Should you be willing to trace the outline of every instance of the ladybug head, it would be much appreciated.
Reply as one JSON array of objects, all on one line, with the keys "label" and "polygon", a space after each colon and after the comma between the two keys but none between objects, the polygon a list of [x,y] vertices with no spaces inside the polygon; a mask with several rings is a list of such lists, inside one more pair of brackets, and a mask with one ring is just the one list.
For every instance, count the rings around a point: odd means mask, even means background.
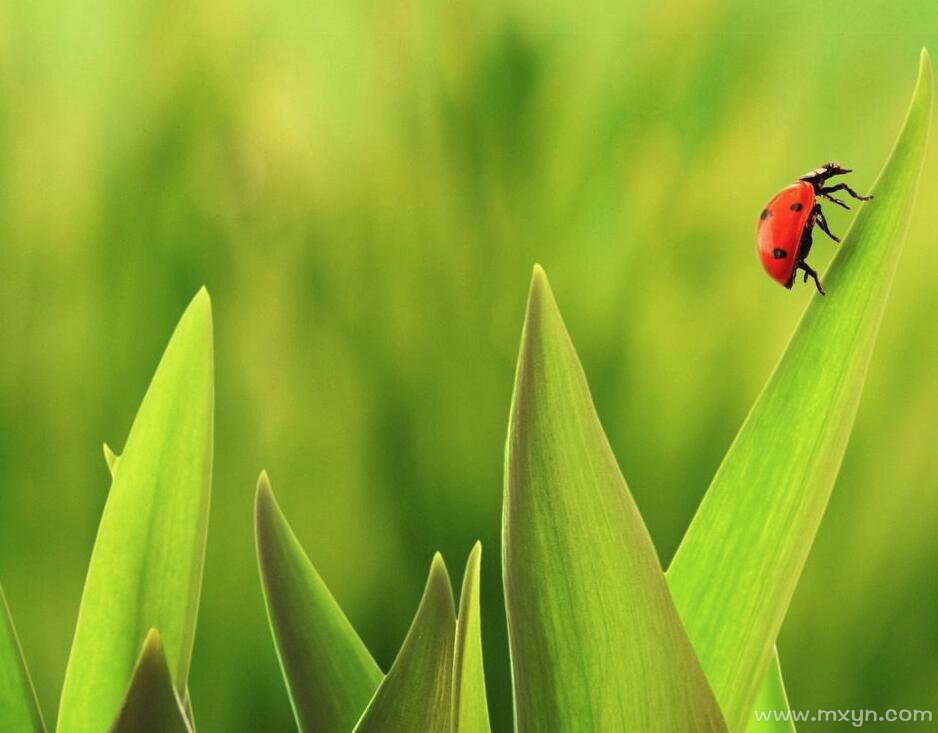
[{"label": "ladybug head", "polygon": [[824,164],[823,168],[825,172],[825,177],[831,177],[846,174],[853,171],[844,167],[840,163],[834,162],[829,162]]}]

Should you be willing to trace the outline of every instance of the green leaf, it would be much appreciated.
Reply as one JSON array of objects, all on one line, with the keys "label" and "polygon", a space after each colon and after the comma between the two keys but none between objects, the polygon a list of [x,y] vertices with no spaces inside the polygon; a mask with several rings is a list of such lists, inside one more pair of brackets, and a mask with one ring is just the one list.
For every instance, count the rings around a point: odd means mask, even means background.
[{"label": "green leaf", "polygon": [[[779,720],[772,717],[773,713],[786,713],[789,709],[789,705],[781,674],[777,653],[773,657],[770,667],[757,696],[753,708],[754,712],[745,729],[747,733],[795,733],[794,723],[790,720]],[[768,714],[770,719],[761,721],[756,719],[755,713]]]},{"label": "green leaf", "polygon": [[115,474],[121,457],[113,451],[109,445],[105,442],[103,445],[103,453],[107,466],[113,480],[114,474]]},{"label": "green leaf", "polygon": [[187,687],[181,701],[187,722],[192,731],[196,731],[196,728],[190,693],[188,687]]},{"label": "green leaf", "polygon": [[489,733],[490,729],[484,674],[481,637],[480,598],[480,575],[481,543],[477,542],[471,551],[464,574],[457,620],[454,656],[452,706],[452,733]]},{"label": "green leaf", "polygon": [[515,699],[515,718],[518,730],[725,731],[722,717],[672,602],[651,539],[625,483],[596,414],[584,374],[542,270],[535,267],[527,306],[508,433],[503,530],[504,581]]},{"label": "green leaf", "polygon": [[147,635],[134,670],[130,685],[122,704],[117,718],[110,733],[191,733],[192,729],[189,724],[182,701],[176,694],[159,633],[156,629],[151,629]]},{"label": "green leaf", "polygon": [[63,733],[105,730],[115,718],[134,668],[140,641],[150,628],[159,628],[176,691],[184,695],[193,641],[202,575],[210,495],[213,431],[213,362],[211,305],[207,291],[199,291],[182,317],[166,349],[134,421],[103,512],[88,571],[61,698],[58,729]]},{"label": "green leaf", "polygon": [[390,731],[419,731],[423,733],[442,733],[450,731],[453,652],[456,624],[454,604],[449,577],[441,555],[434,556],[425,590],[413,622],[402,646],[388,674],[384,679],[355,729],[356,733],[386,733]]},{"label": "green leaf", "polygon": [[45,727],[32,684],[3,591],[0,586],[0,731],[15,731],[44,733]]},{"label": "green leaf", "polygon": [[382,673],[306,555],[275,500],[266,473],[262,473],[258,482],[255,506],[256,541],[259,569],[268,613],[278,655],[297,722],[301,731],[346,733],[352,729],[371,699],[382,678]]},{"label": "green leaf", "polygon": [[899,257],[924,154],[931,109],[932,77],[928,55],[923,51],[918,80],[904,126],[891,155],[872,190],[876,199],[862,206],[825,279],[828,297],[813,297],[786,350],[721,465],[675,557],[668,574],[670,588],[698,655],[732,731],[744,730],[751,716],[752,706],[769,665],[775,641],[824,512],[851,432],[876,337]]}]

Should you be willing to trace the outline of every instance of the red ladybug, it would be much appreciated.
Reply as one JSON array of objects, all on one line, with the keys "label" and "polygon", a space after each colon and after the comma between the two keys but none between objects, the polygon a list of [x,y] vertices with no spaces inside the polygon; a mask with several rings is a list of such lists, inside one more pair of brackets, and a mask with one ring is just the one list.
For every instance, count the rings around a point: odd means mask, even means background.
[{"label": "red ladybug", "polygon": [[810,275],[814,280],[818,291],[824,294],[817,272],[805,262],[812,245],[812,231],[815,224],[834,241],[839,243],[840,239],[831,233],[817,198],[824,198],[844,208],[850,209],[845,203],[831,194],[843,190],[855,199],[866,201],[874,197],[860,195],[844,183],[824,188],[824,183],[831,177],[851,173],[838,163],[830,162],[808,173],[776,195],[762,210],[757,227],[757,250],[765,270],[775,280],[787,288],[791,289],[798,269],[804,270],[804,283]]}]

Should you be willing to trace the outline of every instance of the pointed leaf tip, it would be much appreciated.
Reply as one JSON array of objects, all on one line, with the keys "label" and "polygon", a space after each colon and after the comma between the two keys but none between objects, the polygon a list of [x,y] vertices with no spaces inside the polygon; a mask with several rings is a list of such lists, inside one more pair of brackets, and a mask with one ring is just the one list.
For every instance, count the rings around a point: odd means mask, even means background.
[{"label": "pointed leaf tip", "polygon": [[158,629],[150,628],[142,645],[127,691],[116,719],[111,728],[111,733],[190,733],[191,728],[187,719],[184,705],[175,692],[160,635]]},{"label": "pointed leaf tip", "polygon": [[480,573],[481,556],[482,546],[480,541],[476,541],[470,551],[465,568],[460,598],[459,611],[459,617],[463,616],[465,612],[470,610],[471,598],[468,597],[467,590],[471,594],[477,592]]},{"label": "pointed leaf tip", "polygon": [[431,561],[431,572],[430,577],[432,579],[440,575],[448,575],[448,571],[445,562],[441,553],[437,551],[434,554]]},{"label": "pointed leaf tip", "polygon": [[537,334],[537,326],[544,320],[545,311],[559,313],[548,278],[545,272],[539,265],[535,265],[533,270],[529,288],[523,331],[523,338],[526,342],[530,337]]},{"label": "pointed leaf tip", "polygon": [[576,361],[576,367],[580,372],[582,389],[588,390],[571,340],[546,274],[542,268],[536,265],[531,281],[526,308],[525,319],[522,331],[522,344],[517,368],[515,385],[516,393],[516,406],[520,401],[517,393],[522,384],[530,388],[536,380],[532,371],[533,367],[544,359],[547,353],[557,350]]},{"label": "pointed leaf tip", "polygon": [[116,471],[120,458],[120,456],[113,451],[106,441],[102,446],[104,457],[112,479]]},{"label": "pointed leaf tip", "polygon": [[452,733],[490,733],[490,725],[486,692],[481,636],[480,599],[480,575],[481,543],[477,541],[469,554],[463,579],[458,611],[454,656],[452,690]]},{"label": "pointed leaf tip", "polygon": [[528,301],[528,312],[541,308],[545,302],[549,303],[553,303],[553,295],[549,280],[543,268],[539,265],[535,265],[533,269],[530,283]]},{"label": "pointed leaf tip", "polygon": [[424,593],[424,598],[421,602],[421,608],[424,604],[424,600],[434,596],[439,603],[438,607],[441,612],[448,610],[455,618],[455,604],[452,592],[451,580],[444,560],[440,552],[436,552],[432,558],[430,571]]},{"label": "pointed leaf tip", "polygon": [[456,622],[453,598],[448,574],[441,556],[435,553],[424,592],[409,631],[389,672],[382,682],[355,729],[356,733],[396,730],[407,731],[446,731],[451,724],[451,711],[453,656]]},{"label": "pointed leaf tip", "polygon": [[277,653],[299,730],[350,731],[372,697],[382,677],[381,671],[308,558],[277,503],[266,472],[260,472],[255,500],[256,547],[262,588]]},{"label": "pointed leaf tip", "polygon": [[919,77],[922,83],[927,86],[930,93],[931,92],[933,71],[930,59],[930,55],[927,48],[922,47],[920,58]]},{"label": "pointed leaf tip", "polygon": [[211,310],[207,293],[196,295],[179,320],[137,411],[105,503],[88,570],[59,705],[58,732],[63,733],[105,729],[115,719],[140,649],[142,630],[158,626],[177,692],[185,691],[195,631],[210,503],[213,447],[214,389]]},{"label": "pointed leaf tip", "polygon": [[203,286],[194,296],[187,307],[184,316],[191,314],[204,322],[211,333],[213,315],[212,310],[212,302],[208,290]]},{"label": "pointed leaf tip", "polygon": [[277,503],[266,471],[261,471],[256,486],[255,502],[256,514],[272,505],[277,507]]},{"label": "pointed leaf tip", "polygon": [[913,93],[912,102],[910,106],[914,108],[917,104],[925,104],[918,101],[924,97],[929,100],[925,113],[930,115],[930,98],[932,93],[933,79],[932,67],[929,53],[926,47],[923,47],[920,52],[919,66],[917,76],[915,88]]},{"label": "pointed leaf tip", "polygon": [[142,655],[158,653],[162,653],[162,640],[158,629],[154,628],[150,628],[145,638],[142,650]]},{"label": "pointed leaf tip", "polygon": [[193,298],[193,303],[199,303],[201,307],[206,307],[211,308],[211,297],[207,287],[203,284]]},{"label": "pointed leaf tip", "polygon": [[[653,544],[623,478],[596,413],[581,364],[543,272],[534,271],[519,356],[506,445],[502,540],[503,580],[513,674],[516,728],[520,731],[583,727],[606,730],[648,730],[653,726],[662,730],[725,730],[721,715],[672,603]],[[642,689],[644,694],[621,704],[623,690]]]}]

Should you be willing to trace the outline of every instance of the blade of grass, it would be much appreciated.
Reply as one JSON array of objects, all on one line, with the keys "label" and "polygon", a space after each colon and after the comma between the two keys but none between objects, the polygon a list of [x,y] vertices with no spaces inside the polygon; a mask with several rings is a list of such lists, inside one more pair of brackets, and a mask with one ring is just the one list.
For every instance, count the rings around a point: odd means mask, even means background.
[{"label": "blade of grass", "polygon": [[192,707],[191,696],[187,687],[182,703],[186,719],[193,732],[196,730],[193,708]]},{"label": "blade of grass", "polygon": [[585,376],[541,268],[534,269],[521,345],[508,433],[503,528],[503,572],[515,698],[515,718],[518,731],[541,730],[725,731],[720,712],[673,605],[651,539],[625,483],[593,407]]},{"label": "blade of grass", "polygon": [[923,50],[918,79],[904,125],[890,157],[873,188],[874,200],[862,206],[825,279],[828,297],[814,296],[780,361],[722,463],[672,562],[668,577],[675,603],[732,731],[744,730],[770,661],[772,649],[828,501],[845,450],[899,256],[924,153],[931,109],[932,75],[928,55]]},{"label": "blade of grass", "polygon": [[781,674],[781,670],[777,654],[774,653],[770,667],[757,696],[753,709],[761,714],[769,714],[769,720],[757,720],[755,714],[750,719],[745,729],[747,733],[795,733],[795,724],[790,720],[777,720],[772,717],[772,713],[786,713],[789,709],[789,705]]},{"label": "blade of grass", "polygon": [[260,575],[269,618],[277,652],[298,726],[301,731],[346,733],[353,728],[370,701],[382,678],[382,673],[306,555],[276,502],[266,474],[262,473],[258,481],[255,508],[256,544]]},{"label": "blade of grass", "polygon": [[134,670],[130,685],[122,704],[117,718],[110,733],[192,733],[183,705],[174,688],[159,632],[152,628],[147,634]]},{"label": "blade of grass", "polygon": [[[106,442],[103,445],[103,453],[112,481],[120,460],[120,456],[114,452]],[[189,725],[194,732],[195,726],[189,691],[187,686],[183,697],[182,702],[186,718]]]},{"label": "blade of grass", "polygon": [[[114,452],[106,442],[103,445],[103,453],[112,481],[120,460],[120,456]],[[192,730],[195,731],[195,726],[194,719],[188,687],[187,687],[182,699],[183,706],[188,723]]]},{"label": "blade of grass", "polygon": [[211,304],[205,289],[196,294],[177,326],[138,411],[108,495],[91,558],[61,698],[58,729],[64,733],[103,730],[115,719],[137,659],[139,642],[150,628],[159,628],[176,691],[184,695],[193,642],[203,566],[211,479],[213,427],[213,369]]},{"label": "blade of grass", "polygon": [[453,674],[452,711],[452,733],[489,733],[490,729],[483,663],[481,636],[480,601],[479,596],[481,549],[481,543],[477,542],[470,553],[464,575],[457,619]]},{"label": "blade of grass", "polygon": [[426,587],[415,617],[402,646],[391,668],[355,729],[355,733],[385,733],[389,731],[419,731],[423,733],[444,733],[451,729],[451,700],[453,665],[453,650],[456,627],[455,611],[449,576],[441,556],[437,554],[433,559]]},{"label": "blade of grass", "polygon": [[39,733],[45,733],[45,727],[36,696],[15,630],[12,618],[2,587],[0,587],[0,731],[17,731]]}]

